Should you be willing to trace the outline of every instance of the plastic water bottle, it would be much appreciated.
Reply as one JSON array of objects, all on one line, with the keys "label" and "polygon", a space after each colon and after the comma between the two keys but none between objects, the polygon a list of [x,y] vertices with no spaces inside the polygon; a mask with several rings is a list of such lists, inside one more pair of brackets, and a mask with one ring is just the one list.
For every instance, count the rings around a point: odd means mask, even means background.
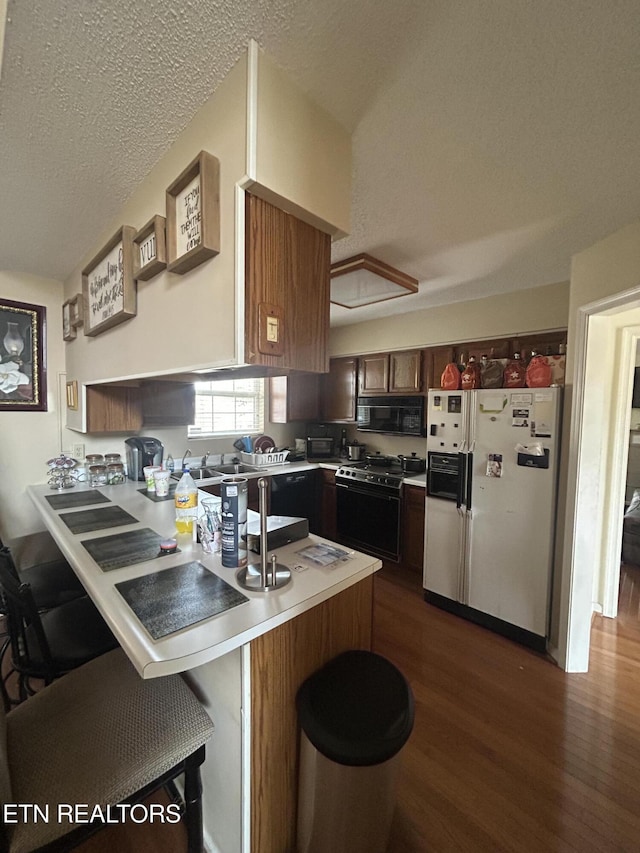
[{"label": "plastic water bottle", "polygon": [[197,517],[198,496],[196,484],[190,474],[189,468],[185,466],[182,476],[178,483],[174,494],[176,517],[176,529],[179,534],[186,533],[193,533],[194,523]]},{"label": "plastic water bottle", "polygon": [[166,469],[170,471],[171,472],[173,472],[175,468],[175,464],[172,456],[170,453],[167,457],[165,464]]}]

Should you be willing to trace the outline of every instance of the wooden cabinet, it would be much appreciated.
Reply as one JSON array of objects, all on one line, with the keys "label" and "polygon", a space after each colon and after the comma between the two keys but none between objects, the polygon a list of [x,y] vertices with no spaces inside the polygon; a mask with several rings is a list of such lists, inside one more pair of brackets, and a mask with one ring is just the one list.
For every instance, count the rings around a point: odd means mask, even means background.
[{"label": "wooden cabinet", "polygon": [[360,396],[365,396],[385,393],[406,394],[413,394],[420,393],[422,389],[422,349],[364,356],[359,359],[358,383]]},{"label": "wooden cabinet", "polygon": [[149,381],[143,383],[141,390],[143,426],[165,426],[188,425],[195,423],[195,387],[193,383],[187,383],[168,381]]},{"label": "wooden cabinet", "polygon": [[117,432],[137,432],[145,426],[171,426],[192,424],[195,419],[195,389],[192,383],[161,381],[147,381],[149,382],[117,385],[95,385],[86,387],[86,433]]},{"label": "wooden cabinet", "polygon": [[414,394],[419,393],[422,389],[422,351],[418,350],[389,353],[389,393]]},{"label": "wooden cabinet", "polygon": [[88,433],[119,432],[137,432],[143,427],[142,410],[140,399],[140,389],[136,387],[120,385],[121,386],[105,385],[86,386],[86,429]]},{"label": "wooden cabinet", "polygon": [[273,423],[284,423],[316,420],[320,419],[320,375],[309,373],[300,374],[296,373],[288,376],[270,377],[269,382],[269,420]]},{"label": "wooden cabinet", "polygon": [[454,348],[451,344],[447,346],[432,347],[426,348],[423,352],[423,359],[425,378],[425,389],[440,388],[440,382],[442,373],[446,365],[455,360]]},{"label": "wooden cabinet", "polygon": [[351,423],[356,421],[356,404],[358,359],[353,357],[331,359],[329,372],[321,377],[321,419],[328,422]]},{"label": "wooden cabinet", "polygon": [[358,388],[360,396],[365,396],[380,393],[388,393],[389,379],[389,354],[375,354],[360,357],[359,361],[358,382]]},{"label": "wooden cabinet", "polygon": [[425,488],[404,484],[403,489],[402,532],[402,554],[401,558],[403,567],[409,571],[422,577],[424,556],[425,501]]},{"label": "wooden cabinet", "polygon": [[330,297],[330,236],[247,192],[245,214],[245,359],[249,365],[262,365],[270,368],[320,373],[328,371],[328,347]]},{"label": "wooden cabinet", "polygon": [[485,354],[489,358],[507,358],[512,354],[511,349],[511,344],[509,339],[498,339],[485,341],[461,343],[454,348],[454,361],[459,364],[465,364],[472,355],[478,363],[481,358]]},{"label": "wooden cabinet", "polygon": [[337,504],[335,476],[335,471],[327,469],[320,469],[320,535],[333,541],[337,540]]},{"label": "wooden cabinet", "polygon": [[510,345],[509,356],[518,351],[523,359],[523,360],[528,361],[533,350],[540,354],[559,354],[561,347],[566,347],[567,334],[565,330],[558,332],[542,333],[535,335],[526,335],[510,339]]}]

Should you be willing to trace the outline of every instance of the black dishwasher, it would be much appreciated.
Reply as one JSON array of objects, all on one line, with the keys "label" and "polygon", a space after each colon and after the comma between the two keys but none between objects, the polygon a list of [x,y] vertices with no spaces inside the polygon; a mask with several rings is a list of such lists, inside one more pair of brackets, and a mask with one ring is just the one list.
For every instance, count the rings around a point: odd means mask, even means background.
[{"label": "black dishwasher", "polygon": [[316,470],[311,470],[292,473],[275,475],[271,477],[270,515],[301,517],[308,519],[310,532],[317,533],[317,516],[318,512],[317,505]]}]

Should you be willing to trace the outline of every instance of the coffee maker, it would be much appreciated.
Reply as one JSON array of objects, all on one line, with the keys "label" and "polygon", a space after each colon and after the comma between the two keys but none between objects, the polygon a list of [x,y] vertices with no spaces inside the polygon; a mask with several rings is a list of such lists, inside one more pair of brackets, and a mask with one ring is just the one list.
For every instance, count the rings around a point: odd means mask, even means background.
[{"label": "coffee maker", "polygon": [[158,465],[162,465],[163,455],[163,444],[157,439],[152,437],[138,436],[125,439],[128,478],[131,480],[144,481],[145,477],[143,470],[145,466]]}]

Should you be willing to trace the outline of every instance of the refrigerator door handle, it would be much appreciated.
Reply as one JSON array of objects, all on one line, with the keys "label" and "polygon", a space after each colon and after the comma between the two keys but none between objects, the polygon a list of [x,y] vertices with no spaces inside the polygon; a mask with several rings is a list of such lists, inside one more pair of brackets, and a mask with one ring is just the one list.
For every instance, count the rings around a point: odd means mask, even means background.
[{"label": "refrigerator door handle", "polygon": [[473,467],[473,454],[471,451],[467,456],[466,488],[466,507],[469,512],[472,508],[472,489]]},{"label": "refrigerator door handle", "polygon": [[459,452],[457,462],[458,461],[456,506],[459,510],[464,501],[465,475],[465,455],[463,452]]}]

